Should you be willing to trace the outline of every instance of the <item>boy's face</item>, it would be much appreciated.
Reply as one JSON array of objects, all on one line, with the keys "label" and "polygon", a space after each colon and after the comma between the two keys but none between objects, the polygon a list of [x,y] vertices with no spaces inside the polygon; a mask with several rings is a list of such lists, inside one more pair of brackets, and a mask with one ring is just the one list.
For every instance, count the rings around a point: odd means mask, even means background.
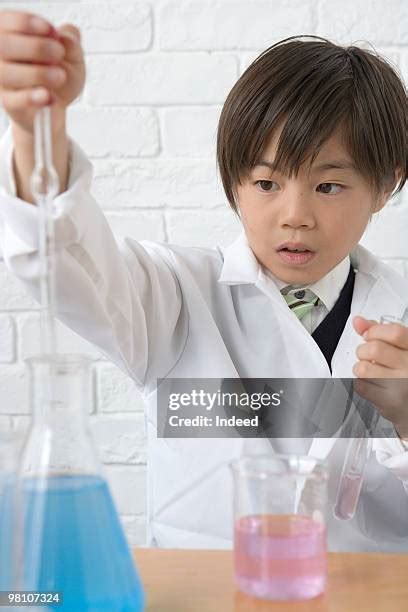
[{"label": "boy's face", "polygon": [[[359,172],[352,167],[352,160],[343,145],[339,133],[334,134],[321,148],[310,170],[307,163],[302,165],[297,177],[288,178],[278,172],[273,172],[264,162],[273,162],[279,135],[278,130],[263,153],[261,163],[253,169],[248,179],[237,188],[238,209],[250,245],[259,262],[275,276],[288,284],[308,284],[316,282],[337,265],[354,247],[359,241],[373,212],[380,210],[384,205],[391,192],[384,192],[375,200],[368,184]],[[281,245],[288,242],[290,248],[309,249],[304,253],[292,253]],[[337,162],[351,167],[337,168],[318,167],[326,164],[341,165]]]}]

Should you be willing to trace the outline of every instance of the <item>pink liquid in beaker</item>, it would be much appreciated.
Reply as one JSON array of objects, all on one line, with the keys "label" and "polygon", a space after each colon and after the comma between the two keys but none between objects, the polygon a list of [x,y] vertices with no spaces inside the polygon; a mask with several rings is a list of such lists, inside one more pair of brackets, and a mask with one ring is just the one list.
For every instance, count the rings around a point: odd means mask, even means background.
[{"label": "pink liquid in beaker", "polygon": [[235,525],[234,555],[236,580],[240,590],[255,597],[267,599],[285,600],[308,599],[319,595],[324,591],[327,573],[326,540],[326,530],[324,524],[316,522],[306,515],[251,515],[239,518]]}]

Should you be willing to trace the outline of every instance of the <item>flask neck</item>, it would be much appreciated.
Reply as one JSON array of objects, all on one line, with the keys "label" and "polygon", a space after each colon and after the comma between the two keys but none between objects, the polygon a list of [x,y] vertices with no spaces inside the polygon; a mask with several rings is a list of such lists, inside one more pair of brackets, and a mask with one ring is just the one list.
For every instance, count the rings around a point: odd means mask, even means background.
[{"label": "flask neck", "polygon": [[31,379],[31,395],[33,424],[51,425],[59,420],[69,423],[74,428],[85,427],[87,414],[92,398],[91,374],[88,362],[82,358],[75,359],[64,356],[56,356],[56,358],[35,358],[29,360]]},{"label": "flask neck", "polygon": [[22,458],[21,467],[23,473],[44,474],[90,473],[97,474],[102,472],[87,423],[87,416],[92,400],[92,380],[89,360],[81,356],[56,355],[35,358],[28,360],[31,377],[32,425],[28,434]]}]

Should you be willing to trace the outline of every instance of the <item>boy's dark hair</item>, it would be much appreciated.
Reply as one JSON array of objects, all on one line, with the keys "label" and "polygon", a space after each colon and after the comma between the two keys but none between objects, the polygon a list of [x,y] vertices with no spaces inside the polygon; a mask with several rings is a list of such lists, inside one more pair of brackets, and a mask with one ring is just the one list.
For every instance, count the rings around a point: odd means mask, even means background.
[{"label": "boy's dark hair", "polygon": [[[386,186],[395,187],[395,171],[399,168],[401,175],[396,193],[403,188],[407,175],[407,136],[408,130],[407,91],[398,73],[386,60],[371,52],[355,46],[343,47],[321,37],[307,35],[287,38],[269,47],[253,62],[236,83],[226,99],[220,118],[217,137],[217,162],[226,195],[232,208],[237,212],[236,186],[248,177],[278,125],[284,125],[277,147],[275,162],[276,169],[288,176],[297,175],[301,164],[310,157],[310,166],[315,159],[322,144],[340,127],[345,145],[357,168],[367,181],[376,197]],[[304,37],[312,40],[297,40]]]}]

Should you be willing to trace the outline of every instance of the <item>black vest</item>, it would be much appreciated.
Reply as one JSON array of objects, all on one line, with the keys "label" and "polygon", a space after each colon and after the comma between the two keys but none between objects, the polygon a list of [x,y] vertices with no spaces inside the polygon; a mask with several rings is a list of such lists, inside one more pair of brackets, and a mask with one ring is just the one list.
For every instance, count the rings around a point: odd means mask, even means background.
[{"label": "black vest", "polygon": [[331,361],[334,353],[343,331],[350,312],[354,286],[355,273],[351,265],[348,276],[341,291],[338,299],[333,307],[323,320],[318,326],[312,334],[313,338],[318,345],[326,360],[331,372]]}]

